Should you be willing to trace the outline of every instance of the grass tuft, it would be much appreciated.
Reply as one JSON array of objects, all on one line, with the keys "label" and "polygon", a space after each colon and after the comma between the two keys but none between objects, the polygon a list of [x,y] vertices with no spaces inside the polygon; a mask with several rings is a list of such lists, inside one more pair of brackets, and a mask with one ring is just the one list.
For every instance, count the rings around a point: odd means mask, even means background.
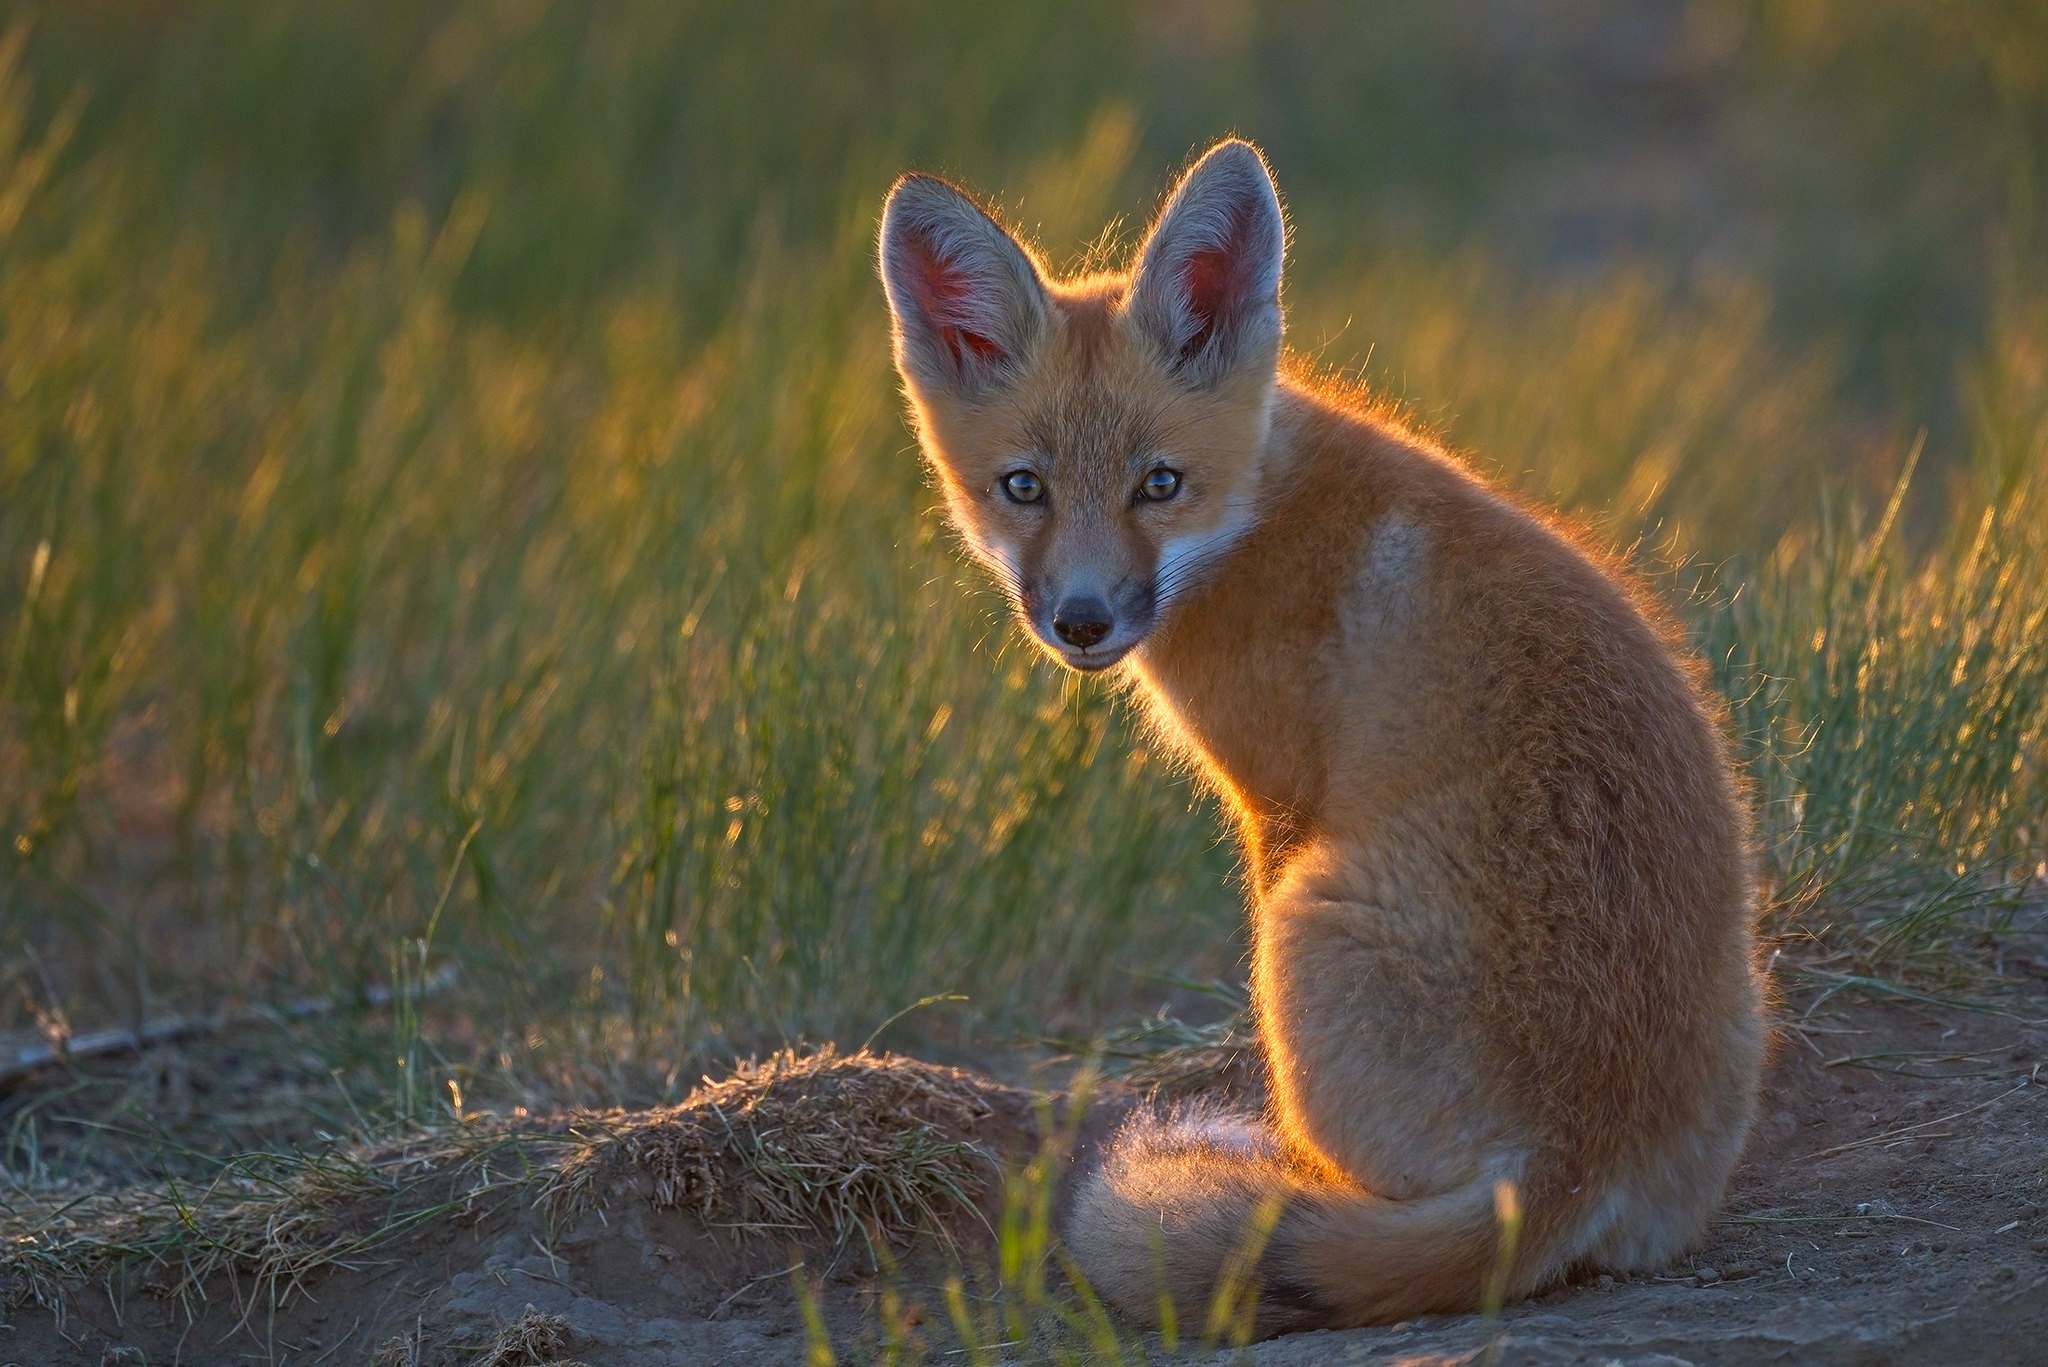
[{"label": "grass tuft", "polygon": [[474,1363],[474,1367],[547,1367],[551,1363],[563,1367],[582,1367],[566,1356],[572,1347],[573,1330],[564,1316],[544,1313],[529,1303],[516,1320],[500,1329],[494,1341]]},{"label": "grass tuft", "polygon": [[604,1197],[622,1178],[641,1187],[656,1208],[686,1210],[715,1228],[825,1242],[842,1251],[857,1238],[874,1266],[887,1250],[926,1232],[949,1242],[960,1217],[975,1211],[999,1176],[1004,1150],[1026,1136],[1026,1099],[975,1074],[892,1055],[840,1054],[830,1046],[808,1054],[788,1049],[704,1084],[677,1107],[579,1121],[578,1132],[592,1136],[545,1188],[544,1198],[565,1217]]}]

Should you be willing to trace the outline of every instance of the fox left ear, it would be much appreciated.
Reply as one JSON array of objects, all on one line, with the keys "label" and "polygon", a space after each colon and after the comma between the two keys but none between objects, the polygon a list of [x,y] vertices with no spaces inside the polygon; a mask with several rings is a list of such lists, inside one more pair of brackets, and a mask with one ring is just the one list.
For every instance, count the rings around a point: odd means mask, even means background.
[{"label": "fox left ear", "polygon": [[1273,180],[1260,153],[1249,143],[1231,138],[1210,149],[1183,178],[1152,229],[1142,253],[1131,295],[1131,316],[1153,339],[1165,364],[1198,387],[1212,387],[1245,365],[1276,366],[1283,327],[1279,296],[1286,228]]},{"label": "fox left ear", "polygon": [[899,369],[912,386],[973,396],[997,386],[1027,357],[1048,323],[1047,291],[1032,260],[1011,236],[958,189],[934,177],[910,174],[898,181],[885,204],[880,243],[880,268],[895,324],[895,354]]}]

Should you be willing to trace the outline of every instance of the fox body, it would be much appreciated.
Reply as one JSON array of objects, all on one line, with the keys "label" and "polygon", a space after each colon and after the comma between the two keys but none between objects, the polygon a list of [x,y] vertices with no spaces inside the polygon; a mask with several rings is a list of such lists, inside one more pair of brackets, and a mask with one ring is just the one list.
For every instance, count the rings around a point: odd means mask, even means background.
[{"label": "fox body", "polygon": [[[1163,1297],[1199,1320],[1264,1211],[1271,1232],[1256,1260],[1259,1331],[1360,1324],[1477,1306],[1491,1278],[1519,1296],[1577,1270],[1659,1268],[1701,1237],[1748,1130],[1763,1046],[1747,821],[1716,711],[1667,620],[1621,568],[1360,403],[1291,373],[1281,354],[1284,217],[1262,156],[1232,140],[1206,153],[1169,197],[1130,273],[1061,282],[964,194],[927,176],[899,180],[885,210],[880,253],[901,371],[923,445],[963,539],[1005,585],[1032,636],[1075,669],[1118,668],[1235,814],[1253,887],[1253,995],[1271,1080],[1265,1117],[1194,1111],[1128,1122],[1079,1192],[1064,1237],[1095,1288],[1134,1320],[1157,1322]],[[1503,1237],[1502,1183],[1516,1193],[1518,1237]]]}]

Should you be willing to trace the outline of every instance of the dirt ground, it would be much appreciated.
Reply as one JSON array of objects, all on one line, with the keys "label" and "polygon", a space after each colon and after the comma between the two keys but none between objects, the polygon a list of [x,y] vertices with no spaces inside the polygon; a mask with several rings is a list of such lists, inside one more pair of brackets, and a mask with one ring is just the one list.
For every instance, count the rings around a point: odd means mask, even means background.
[{"label": "dirt ground", "polygon": [[[1473,1316],[1439,1317],[1372,1330],[1300,1335],[1186,1358],[1290,1367],[1329,1363],[1702,1364],[2048,1363],[2048,990],[1985,1012],[1909,1000],[1834,997],[1789,1008],[1751,1143],[1707,1248],[1658,1276],[1584,1281],[1508,1309],[1494,1325]],[[595,1367],[805,1363],[807,1341],[787,1270],[797,1262],[824,1276],[820,1304],[845,1361],[861,1361],[874,1345],[873,1310],[885,1282],[844,1252],[836,1259],[757,1236],[739,1243],[683,1212],[650,1204],[645,1182],[606,1185],[574,1221],[550,1226],[531,1198],[480,1203],[464,1217],[435,1220],[343,1269],[320,1273],[282,1304],[267,1304],[229,1277],[215,1277],[202,1301],[166,1302],[144,1273],[67,1287],[59,1314],[22,1303],[4,1311],[0,1364],[43,1367],[271,1362],[422,1367],[577,1360]],[[988,1116],[957,1135],[1017,1162],[1037,1140],[1024,1094],[990,1083]],[[940,1285],[950,1264],[937,1249],[912,1249],[888,1283],[925,1310],[934,1355],[948,1361]],[[493,1345],[528,1308],[561,1317],[557,1344],[510,1356]],[[1131,1097],[1109,1094],[1092,1112],[1073,1165],[1077,1171]],[[980,1222],[962,1219],[970,1245]]]}]

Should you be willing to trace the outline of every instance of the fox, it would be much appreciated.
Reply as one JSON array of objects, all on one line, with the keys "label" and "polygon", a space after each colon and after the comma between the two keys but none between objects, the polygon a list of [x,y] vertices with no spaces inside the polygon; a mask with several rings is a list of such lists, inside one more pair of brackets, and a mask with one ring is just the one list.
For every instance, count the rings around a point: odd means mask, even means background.
[{"label": "fox", "polygon": [[1156,732],[1214,790],[1235,827],[1251,909],[1250,993],[1268,1078],[1263,1112],[1141,1109],[1118,1129],[1073,1196],[1061,1237],[1094,1291],[1140,1327],[1201,1321],[1248,1256],[1254,1333],[1362,1326],[1524,1297],[1573,1276],[1658,1270],[1701,1243],[1750,1126],[1766,1042],[1751,828],[1724,705],[1645,579],[1582,530],[1493,484],[1354,385],[1327,380],[1285,349],[1281,290],[1288,223],[1264,154],[1234,137],[1204,153],[1169,192],[1127,270],[1064,279],[963,189],[924,173],[899,178],[882,208],[878,260],[909,417],[954,529],[1002,588],[1026,634],[1064,667],[1122,678]]}]

